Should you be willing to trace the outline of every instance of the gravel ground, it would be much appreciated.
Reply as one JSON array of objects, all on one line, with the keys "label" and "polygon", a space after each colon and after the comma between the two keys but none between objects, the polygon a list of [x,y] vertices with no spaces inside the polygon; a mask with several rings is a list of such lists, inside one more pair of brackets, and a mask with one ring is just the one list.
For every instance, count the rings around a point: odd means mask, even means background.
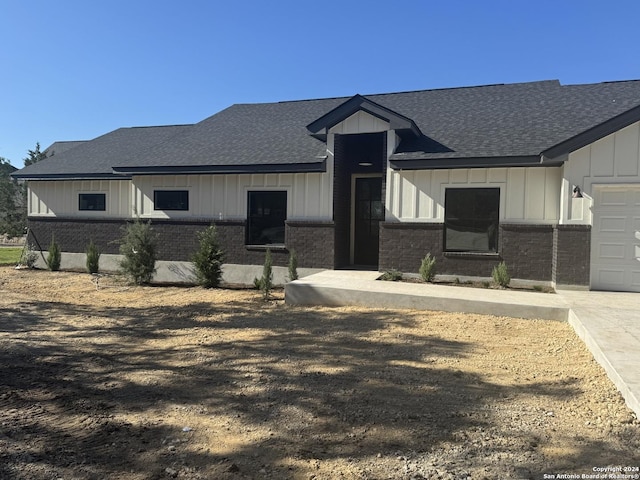
[{"label": "gravel ground", "polygon": [[567,323],[477,315],[353,308],[303,308],[284,305],[280,291],[267,303],[255,292],[193,288],[127,287],[111,277],[102,278],[97,289],[90,275],[0,268],[0,479],[309,479],[537,479],[598,473],[597,468],[619,468],[632,479],[640,465],[640,424]]}]

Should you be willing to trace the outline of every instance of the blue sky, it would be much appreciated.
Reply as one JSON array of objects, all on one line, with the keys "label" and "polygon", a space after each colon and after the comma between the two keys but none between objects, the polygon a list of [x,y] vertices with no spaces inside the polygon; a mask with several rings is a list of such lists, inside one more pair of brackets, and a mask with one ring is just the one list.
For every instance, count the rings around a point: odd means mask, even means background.
[{"label": "blue sky", "polygon": [[224,2],[213,0],[0,0],[0,155],[19,168],[28,152],[39,141],[43,149],[56,140],[87,140],[120,127],[193,123],[235,103],[252,103],[489,84],[558,79],[564,84],[640,79],[640,3],[636,0],[421,0],[326,0],[321,2],[265,0]]}]

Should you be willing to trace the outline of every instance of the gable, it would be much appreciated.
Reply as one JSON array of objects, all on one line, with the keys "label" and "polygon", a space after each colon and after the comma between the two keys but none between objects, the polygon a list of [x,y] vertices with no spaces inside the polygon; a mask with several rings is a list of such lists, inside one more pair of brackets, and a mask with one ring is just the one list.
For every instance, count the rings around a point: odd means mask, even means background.
[{"label": "gable", "polygon": [[344,122],[357,113],[361,112],[365,113],[370,117],[375,117],[388,125],[388,129],[395,130],[399,135],[404,136],[416,137],[421,135],[419,128],[413,120],[389,108],[360,95],[356,95],[307,125],[307,129],[313,137],[326,141],[327,134],[331,129]]},{"label": "gable", "polygon": [[388,131],[390,128],[390,124],[386,121],[365,111],[358,111],[339,123],[330,128],[329,133],[340,134],[374,133]]}]

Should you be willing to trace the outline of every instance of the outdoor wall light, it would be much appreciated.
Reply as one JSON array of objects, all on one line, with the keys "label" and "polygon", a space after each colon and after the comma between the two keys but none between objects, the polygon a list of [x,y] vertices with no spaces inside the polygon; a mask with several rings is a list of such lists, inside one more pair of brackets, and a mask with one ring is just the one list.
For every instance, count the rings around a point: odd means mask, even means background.
[{"label": "outdoor wall light", "polygon": [[579,186],[575,186],[573,190],[573,194],[572,197],[575,198],[583,198],[583,196],[581,190]]},{"label": "outdoor wall light", "polygon": [[359,162],[359,164],[357,165],[365,167],[369,167],[373,165],[371,162]]}]

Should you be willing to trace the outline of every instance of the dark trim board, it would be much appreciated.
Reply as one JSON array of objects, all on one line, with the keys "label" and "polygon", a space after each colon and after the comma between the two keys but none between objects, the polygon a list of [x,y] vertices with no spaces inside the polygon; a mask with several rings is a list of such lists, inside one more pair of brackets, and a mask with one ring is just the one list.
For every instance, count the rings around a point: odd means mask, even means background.
[{"label": "dark trim board", "polygon": [[113,167],[114,172],[132,175],[160,175],[177,174],[181,175],[190,174],[242,174],[265,173],[298,173],[319,172],[321,173],[326,171],[326,158],[321,161],[317,162],[302,162],[287,164],[219,165],[191,166],[153,166],[149,167],[143,166],[119,166]]}]

